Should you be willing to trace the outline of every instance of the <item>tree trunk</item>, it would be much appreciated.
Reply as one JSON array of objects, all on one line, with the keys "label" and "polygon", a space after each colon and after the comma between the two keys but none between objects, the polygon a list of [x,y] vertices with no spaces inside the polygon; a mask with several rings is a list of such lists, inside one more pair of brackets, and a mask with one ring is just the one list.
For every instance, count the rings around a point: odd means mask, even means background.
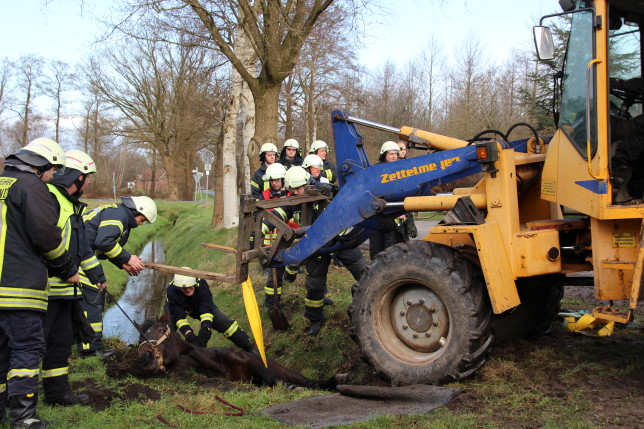
[{"label": "tree trunk", "polygon": [[223,220],[222,225],[226,228],[236,227],[238,222],[237,195],[237,147],[236,143],[237,139],[237,124],[239,104],[239,94],[241,90],[241,79],[236,71],[233,69],[233,81],[231,91],[231,97],[229,101],[224,124],[224,135],[222,151],[222,172],[223,176],[221,201],[223,202]]},{"label": "tree trunk", "polygon": [[[248,86],[245,82],[242,82],[242,91],[240,95],[241,107],[244,116],[243,129],[243,139],[242,146],[244,154],[248,155],[248,149],[251,143],[252,138],[256,131],[255,124],[255,105],[253,100],[253,96]],[[241,157],[241,166],[243,181],[242,193],[247,194],[251,193],[250,184],[250,177],[254,170],[251,170],[248,156]]]},{"label": "tree trunk", "polygon": [[259,166],[259,150],[263,142],[277,142],[278,106],[278,101],[280,90],[280,83],[275,84],[267,84],[258,91],[254,92],[253,95],[255,101],[256,115],[256,128],[254,137],[251,140],[248,149],[248,156],[250,167],[250,171],[255,171]]},{"label": "tree trunk", "polygon": [[162,153],[162,159],[163,163],[166,168],[166,172],[168,181],[168,199],[172,201],[177,201],[179,193],[177,185],[175,168],[173,156],[167,156]]},{"label": "tree trunk", "polygon": [[[224,196],[223,187],[223,144],[218,144],[216,147],[214,165],[214,192],[215,190],[214,199],[214,203],[213,216],[210,224],[213,226],[221,225],[223,221],[224,206],[223,201]],[[220,131],[219,142],[223,142],[225,129],[223,125]]]},{"label": "tree trunk", "polygon": [[152,155],[151,176],[151,183],[150,187],[149,196],[150,198],[154,199],[156,194],[156,184],[157,156],[157,151],[153,149]]}]

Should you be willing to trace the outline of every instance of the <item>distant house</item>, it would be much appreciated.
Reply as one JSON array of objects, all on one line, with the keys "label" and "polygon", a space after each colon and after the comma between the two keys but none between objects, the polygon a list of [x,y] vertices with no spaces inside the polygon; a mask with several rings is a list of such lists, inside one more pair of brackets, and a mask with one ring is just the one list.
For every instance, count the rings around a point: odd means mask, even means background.
[{"label": "distant house", "polygon": [[149,191],[152,185],[152,181],[156,181],[155,187],[156,191],[161,192],[168,192],[168,184],[166,171],[163,169],[157,169],[153,178],[151,169],[147,168],[137,177],[136,184],[136,189],[140,189],[144,190]]}]

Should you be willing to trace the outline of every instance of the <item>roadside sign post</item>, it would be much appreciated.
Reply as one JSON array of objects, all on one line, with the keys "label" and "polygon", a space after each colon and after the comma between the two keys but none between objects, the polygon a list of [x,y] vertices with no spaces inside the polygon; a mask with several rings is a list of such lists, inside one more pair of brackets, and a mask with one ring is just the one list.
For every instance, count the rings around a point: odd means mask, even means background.
[{"label": "roadside sign post", "polygon": [[[197,199],[197,192],[201,190],[200,184],[200,180],[203,175],[204,174],[198,171],[198,167],[197,167],[193,170],[192,170],[194,181],[195,179],[195,186],[194,201],[198,200]],[[200,193],[200,199],[203,200],[203,197]]]},{"label": "roadside sign post", "polygon": [[206,203],[208,200],[208,193],[207,193],[209,189],[208,187],[209,175],[211,169],[211,165],[210,163],[206,163],[204,166],[206,175]]},{"label": "roadside sign post", "polygon": [[206,201],[208,201],[209,181],[209,174],[211,169],[211,165],[214,160],[214,153],[207,149],[202,149],[199,153],[202,161],[204,162],[204,168],[206,175],[206,185],[205,189],[206,193]]}]

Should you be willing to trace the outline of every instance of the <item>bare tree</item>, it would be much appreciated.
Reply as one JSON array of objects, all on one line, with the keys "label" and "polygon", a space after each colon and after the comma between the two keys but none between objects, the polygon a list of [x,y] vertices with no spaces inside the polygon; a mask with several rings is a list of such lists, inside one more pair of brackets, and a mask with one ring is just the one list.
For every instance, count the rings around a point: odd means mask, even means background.
[{"label": "bare tree", "polygon": [[[213,110],[215,106],[212,90],[217,64],[211,52],[184,44],[171,44],[137,40],[130,45],[111,50],[92,60],[88,66],[87,71],[93,83],[104,99],[117,109],[123,117],[120,128],[116,131],[128,144],[157,151],[168,176],[170,200],[179,198],[179,184],[189,180],[191,160],[186,154],[191,153],[193,157],[196,151],[212,140],[213,129],[217,126],[212,119],[217,116]],[[185,187],[182,193],[190,191]]]},{"label": "bare tree", "polygon": [[28,143],[30,135],[30,124],[33,107],[33,102],[35,98],[39,93],[38,88],[43,75],[42,72],[45,62],[43,58],[32,55],[27,55],[21,57],[15,67],[16,73],[16,86],[14,90],[15,98],[15,103],[13,109],[18,116],[22,125],[19,141],[20,146],[24,146]]},{"label": "bare tree", "polygon": [[[151,25],[174,29],[187,30],[203,37],[202,43],[220,50],[228,59],[247,84],[252,95],[256,112],[255,133],[250,143],[248,158],[252,166],[258,166],[257,156],[261,142],[277,140],[278,101],[282,83],[293,71],[305,40],[313,30],[319,18],[335,0],[298,0],[285,2],[278,0],[232,0],[225,1],[211,0],[149,0],[144,2],[138,1],[130,3],[128,18],[119,22],[116,26],[131,34],[136,32],[137,18],[148,23],[151,17],[157,21]],[[259,59],[259,72],[248,71],[234,48],[234,29],[239,24]],[[257,4],[258,12],[254,10],[253,4]]]},{"label": "bare tree", "polygon": [[51,75],[46,78],[42,84],[43,93],[54,101],[55,140],[60,141],[60,126],[62,115],[63,106],[65,102],[64,93],[72,88],[73,82],[75,78],[74,74],[71,72],[69,64],[62,61],[58,61],[54,60],[49,62],[49,66],[51,69]]}]

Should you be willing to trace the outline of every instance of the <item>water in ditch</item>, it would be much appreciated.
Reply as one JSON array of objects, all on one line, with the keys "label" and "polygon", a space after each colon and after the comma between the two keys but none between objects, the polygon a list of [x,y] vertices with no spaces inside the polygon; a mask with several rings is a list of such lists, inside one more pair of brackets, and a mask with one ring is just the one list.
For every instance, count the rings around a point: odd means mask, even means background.
[{"label": "water in ditch", "polygon": [[[114,304],[107,304],[111,307],[105,312],[104,319],[103,332],[105,337],[118,337],[128,344],[137,344],[139,337],[138,331],[123,313],[125,312],[133,320],[140,324],[145,320],[157,318],[161,313],[165,297],[165,289],[172,279],[172,275],[149,269],[144,269],[138,276],[129,278],[123,295],[118,299],[118,303],[124,312]],[[165,256],[163,242],[159,238],[149,242],[139,255],[142,260],[148,262],[165,263]],[[108,292],[109,290],[109,278],[108,280]]]}]

